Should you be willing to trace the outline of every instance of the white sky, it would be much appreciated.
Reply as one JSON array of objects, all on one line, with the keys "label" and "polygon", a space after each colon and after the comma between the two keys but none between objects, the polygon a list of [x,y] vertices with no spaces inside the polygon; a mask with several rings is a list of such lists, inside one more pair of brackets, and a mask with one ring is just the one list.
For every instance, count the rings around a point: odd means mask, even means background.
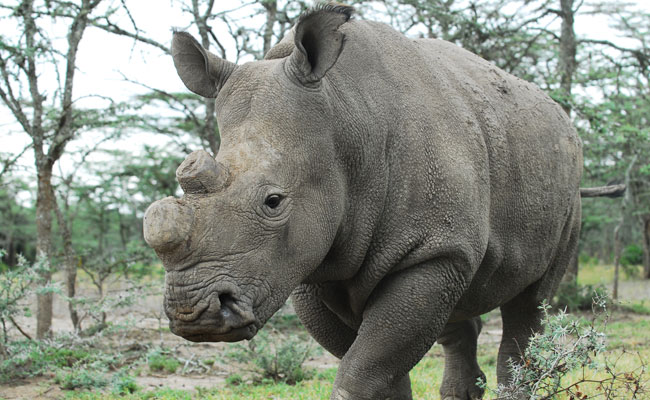
[{"label": "white sky", "polygon": [[[186,90],[175,72],[171,58],[158,49],[143,44],[135,43],[133,39],[108,34],[95,28],[88,28],[80,45],[74,95],[77,99],[94,94],[109,97],[119,101],[126,100],[133,95],[147,92],[144,88],[124,80],[123,75],[129,79],[153,87],[173,92]],[[177,4],[169,0],[128,0],[127,3],[134,19],[146,36],[166,44],[170,41],[172,27],[194,32],[189,14],[183,12]],[[19,152],[28,142],[28,138],[19,128],[4,106],[0,106],[0,152]],[[608,27],[609,22],[606,16],[597,17],[578,15],[575,26],[578,35],[598,39],[605,39],[628,45],[633,45],[614,37],[614,31]],[[142,134],[107,146],[135,149],[140,148],[142,144],[166,140],[160,135],[148,135]],[[240,4],[239,0],[217,0],[214,11],[231,9]],[[232,41],[228,42],[230,35],[219,30],[223,27],[213,26],[217,35],[230,50],[229,57],[233,56]],[[20,166],[31,174],[33,159],[30,151],[20,160]],[[650,9],[650,0],[634,0],[629,2],[634,8]],[[88,106],[101,106],[101,99],[80,99],[78,104]],[[10,27],[3,21],[0,33],[4,36],[11,36]],[[263,23],[263,19],[257,18],[246,23],[256,28]],[[63,38],[67,26],[52,26],[53,32],[61,32]],[[71,168],[71,160],[63,159],[63,169]],[[83,139],[71,144],[70,149],[83,145]],[[120,22],[125,27],[132,29],[125,16]],[[113,5],[118,5],[120,0],[111,0]]]}]

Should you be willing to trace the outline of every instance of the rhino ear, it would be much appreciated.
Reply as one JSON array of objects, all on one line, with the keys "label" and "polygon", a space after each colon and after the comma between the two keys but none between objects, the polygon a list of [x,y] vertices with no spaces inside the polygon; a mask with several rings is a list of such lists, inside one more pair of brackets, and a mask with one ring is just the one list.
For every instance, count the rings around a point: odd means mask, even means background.
[{"label": "rhino ear", "polygon": [[319,81],[335,63],[343,47],[344,34],[338,31],[339,27],[350,19],[354,9],[350,7],[329,3],[320,6],[302,15],[295,28],[294,42],[295,48],[289,60],[291,69],[300,82],[304,84],[312,84]]},{"label": "rhino ear", "polygon": [[216,98],[220,90],[236,67],[235,64],[222,59],[207,51],[189,34],[185,32],[174,32],[171,49],[174,64],[178,74],[187,88],[193,92],[207,98]]}]

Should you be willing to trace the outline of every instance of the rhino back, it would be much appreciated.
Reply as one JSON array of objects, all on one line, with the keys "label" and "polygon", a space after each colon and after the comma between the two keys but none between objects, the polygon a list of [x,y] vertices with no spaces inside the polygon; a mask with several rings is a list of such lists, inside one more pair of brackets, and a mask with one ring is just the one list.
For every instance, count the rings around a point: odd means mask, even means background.
[{"label": "rhino back", "polygon": [[[512,297],[544,274],[550,263],[577,195],[582,163],[579,139],[562,109],[535,86],[505,73],[484,60],[447,42],[436,40],[411,40],[380,23],[351,21],[340,28],[346,35],[344,48],[324,85],[339,106],[341,122],[337,132],[341,155],[348,165],[350,208],[348,224],[342,229],[339,244],[332,257],[348,271],[347,292],[361,304],[384,275],[435,257],[454,257],[466,279],[472,280],[470,303],[488,304],[491,308]],[[502,283],[504,278],[513,283],[495,297],[494,285]],[[473,304],[464,304],[468,308],[478,308]]]}]

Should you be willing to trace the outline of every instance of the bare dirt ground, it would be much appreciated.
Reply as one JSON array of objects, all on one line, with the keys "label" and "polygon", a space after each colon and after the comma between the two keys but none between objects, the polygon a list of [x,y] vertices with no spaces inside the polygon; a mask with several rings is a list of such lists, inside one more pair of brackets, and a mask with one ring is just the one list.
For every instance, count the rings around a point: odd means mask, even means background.
[{"label": "bare dirt ground", "polygon": [[[167,328],[168,322],[162,311],[162,297],[158,295],[150,295],[139,299],[131,307],[109,316],[111,322],[131,325],[129,329],[124,329],[124,335],[117,338],[116,347],[125,348],[132,346],[145,346],[150,347],[161,346],[174,349],[183,364],[175,374],[153,373],[144,368],[136,380],[141,390],[151,390],[163,387],[175,389],[194,390],[199,387],[213,387],[224,383],[227,376],[236,371],[236,366],[230,365],[224,359],[224,355],[232,344],[222,343],[191,343],[170,333]],[[0,386],[0,399],[60,399],[66,394],[53,382],[52,374]],[[619,289],[620,299],[623,303],[629,301],[650,300],[650,284],[646,281],[623,281]],[[501,338],[501,321],[498,311],[492,311],[488,316],[479,339],[479,346],[497,346]],[[59,300],[55,302],[53,328],[55,332],[59,333],[72,331],[66,304]],[[338,360],[327,352],[321,351],[306,361],[308,367],[322,369],[338,366]],[[212,357],[217,361],[206,371],[196,371],[186,367],[193,359]],[[35,332],[35,318],[23,318],[18,321],[23,329],[30,333]]]}]

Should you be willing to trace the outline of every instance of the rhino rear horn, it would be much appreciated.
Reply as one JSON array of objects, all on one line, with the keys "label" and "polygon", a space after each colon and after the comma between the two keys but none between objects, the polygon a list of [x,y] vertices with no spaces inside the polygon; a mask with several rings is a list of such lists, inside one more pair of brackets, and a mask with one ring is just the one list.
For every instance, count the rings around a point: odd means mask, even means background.
[{"label": "rhino rear horn", "polygon": [[198,95],[208,98],[216,98],[219,92],[226,82],[232,73],[236,68],[236,64],[227,61],[220,58],[206,50],[189,34],[185,32],[174,32],[171,49],[173,59],[175,67],[179,76],[187,88]]},{"label": "rhino rear horn", "polygon": [[210,154],[203,150],[196,150],[189,155],[178,168],[176,172],[177,179],[183,190],[186,194],[198,194],[213,193],[217,191],[226,184],[229,175],[226,167],[217,162]]},{"label": "rhino rear horn", "polygon": [[329,69],[334,65],[342,49],[345,34],[337,30],[341,25],[349,20],[355,9],[351,7],[330,3],[319,6],[300,17],[295,29],[294,43],[296,51],[292,52],[289,64],[298,80],[305,85],[313,84],[321,80]]}]

